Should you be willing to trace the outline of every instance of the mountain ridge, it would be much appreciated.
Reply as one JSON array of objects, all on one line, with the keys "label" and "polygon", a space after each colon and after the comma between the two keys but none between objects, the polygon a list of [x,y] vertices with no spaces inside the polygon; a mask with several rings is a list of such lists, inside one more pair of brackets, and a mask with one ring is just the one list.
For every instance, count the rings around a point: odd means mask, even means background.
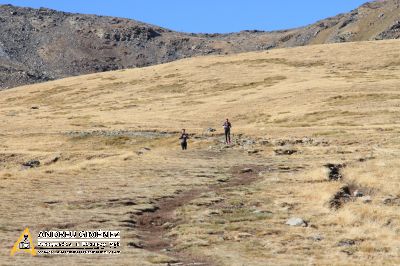
[{"label": "mountain ridge", "polygon": [[400,38],[400,0],[391,0],[383,2],[369,2],[350,12],[325,19],[304,27],[270,32],[254,30],[248,30],[235,33],[221,34],[199,34],[178,32],[130,19],[63,12],[45,8],[38,9],[17,7],[10,5],[0,5],[0,89],[8,88],[72,76],[114,70],[147,66],[174,61],[183,58],[213,54],[223,55],[244,52],[327,43],[390,39]]}]

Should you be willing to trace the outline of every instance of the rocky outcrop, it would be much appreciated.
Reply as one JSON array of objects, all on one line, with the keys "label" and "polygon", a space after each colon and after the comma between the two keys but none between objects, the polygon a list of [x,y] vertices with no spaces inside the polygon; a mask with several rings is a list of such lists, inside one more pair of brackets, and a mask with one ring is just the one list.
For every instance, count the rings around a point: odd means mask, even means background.
[{"label": "rocky outcrop", "polygon": [[183,58],[213,54],[226,54],[323,43],[400,38],[400,15],[399,0],[388,0],[368,3],[349,13],[326,19],[302,28],[271,32],[266,32],[254,30],[228,34],[198,34],[182,33],[128,19],[67,13],[44,8],[37,9],[16,7],[11,5],[0,5],[0,90],[21,85],[46,81],[70,76],[128,68],[140,67],[163,63]]}]

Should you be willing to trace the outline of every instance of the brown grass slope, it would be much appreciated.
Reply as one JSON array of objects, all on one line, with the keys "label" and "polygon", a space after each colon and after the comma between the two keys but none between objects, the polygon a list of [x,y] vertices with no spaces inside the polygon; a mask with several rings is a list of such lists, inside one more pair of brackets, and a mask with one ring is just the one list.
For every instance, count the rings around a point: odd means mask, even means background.
[{"label": "brown grass slope", "polygon": [[[210,56],[183,60],[156,66],[75,77],[0,92],[0,118],[3,126],[0,135],[0,170],[2,202],[0,206],[1,261],[7,264],[28,261],[32,264],[62,264],[89,263],[149,265],[163,265],[176,262],[202,262],[208,265],[292,265],[297,264],[340,265],[399,264],[399,238],[400,214],[399,175],[400,63],[399,40],[320,45],[225,56]],[[35,235],[40,230],[121,229],[123,241],[123,254],[115,257],[96,256],[28,258],[22,255],[12,258],[8,257],[9,248],[27,225]],[[152,225],[138,225],[142,217],[163,204],[163,200],[177,197],[194,188],[197,192],[185,198],[172,210],[159,212],[170,222],[152,233]],[[221,123],[227,116],[233,121],[234,145],[226,148],[221,142]],[[193,135],[186,154],[179,150],[176,132],[184,127]],[[345,164],[340,181],[327,181],[326,163]],[[339,198],[336,206],[334,199],[342,187],[360,191],[372,198]],[[291,217],[301,217],[309,223],[307,227],[290,227],[284,223]],[[31,159],[41,160],[41,167],[25,169],[20,164]],[[170,247],[157,249],[156,239],[170,243]],[[279,150],[296,151],[293,155],[279,155]],[[204,133],[209,126],[219,130],[214,134]],[[247,166],[254,171],[245,175],[239,171]]]}]

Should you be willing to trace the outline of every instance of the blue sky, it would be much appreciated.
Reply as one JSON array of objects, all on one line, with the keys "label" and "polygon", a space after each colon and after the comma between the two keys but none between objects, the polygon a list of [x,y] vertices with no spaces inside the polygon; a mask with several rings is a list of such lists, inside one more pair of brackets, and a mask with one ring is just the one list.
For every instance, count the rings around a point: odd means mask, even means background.
[{"label": "blue sky", "polygon": [[138,0],[63,0],[12,0],[6,1],[0,0],[0,4],[11,4],[20,6],[39,7],[45,7],[72,12],[114,16],[130,18],[179,31],[194,32],[222,33],[256,29],[261,30],[273,30],[293,28],[306,25],[321,19],[352,10],[368,0],[329,0],[325,1],[319,0],[232,0]]}]

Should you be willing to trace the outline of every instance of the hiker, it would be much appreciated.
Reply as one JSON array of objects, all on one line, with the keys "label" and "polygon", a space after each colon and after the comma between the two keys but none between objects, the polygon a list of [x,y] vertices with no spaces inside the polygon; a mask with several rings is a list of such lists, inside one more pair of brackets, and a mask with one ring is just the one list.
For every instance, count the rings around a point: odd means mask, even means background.
[{"label": "hiker", "polygon": [[232,126],[231,123],[230,123],[228,118],[227,118],[223,125],[225,134],[225,138],[226,144],[231,144],[230,130]]},{"label": "hiker", "polygon": [[189,135],[186,133],[185,129],[182,129],[182,133],[179,139],[181,140],[181,144],[182,150],[187,150],[187,140],[189,139]]}]

